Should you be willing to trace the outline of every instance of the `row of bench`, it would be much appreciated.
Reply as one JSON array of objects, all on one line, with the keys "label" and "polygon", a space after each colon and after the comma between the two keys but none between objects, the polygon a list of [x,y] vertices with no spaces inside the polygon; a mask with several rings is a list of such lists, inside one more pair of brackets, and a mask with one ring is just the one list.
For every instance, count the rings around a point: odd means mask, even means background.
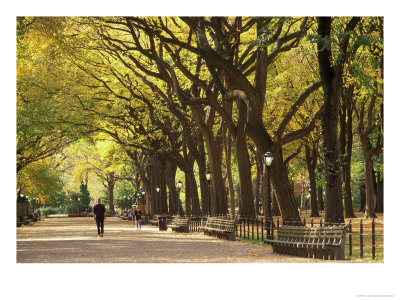
[{"label": "row of bench", "polygon": [[[274,252],[302,257],[325,259],[333,259],[340,260],[344,259],[345,253],[345,245],[347,225],[340,225],[319,227],[311,227],[287,225],[281,226],[278,230],[276,239],[267,239],[264,243],[272,244]],[[202,225],[197,228],[205,233],[205,235],[215,236],[232,241],[236,240],[236,220],[225,217],[208,217],[206,221],[202,221]],[[190,218],[184,217],[174,217],[171,224],[167,226],[175,231],[189,232],[189,226]]]},{"label": "row of bench", "polygon": [[40,214],[36,212],[36,213],[33,214],[31,213],[27,215],[25,215],[17,216],[16,223],[17,227],[21,227],[23,225],[27,225],[32,222],[36,222],[40,220],[41,218]]}]

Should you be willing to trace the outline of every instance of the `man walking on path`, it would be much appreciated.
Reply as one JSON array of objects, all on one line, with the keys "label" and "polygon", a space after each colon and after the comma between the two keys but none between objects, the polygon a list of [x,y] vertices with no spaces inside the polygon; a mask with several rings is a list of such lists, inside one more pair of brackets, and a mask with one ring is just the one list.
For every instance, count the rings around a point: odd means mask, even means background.
[{"label": "man walking on path", "polygon": [[99,237],[103,237],[104,229],[104,221],[106,218],[106,210],[104,205],[102,203],[101,205],[101,200],[99,197],[98,202],[99,203],[94,206],[94,218],[96,222],[97,226],[98,235]]}]

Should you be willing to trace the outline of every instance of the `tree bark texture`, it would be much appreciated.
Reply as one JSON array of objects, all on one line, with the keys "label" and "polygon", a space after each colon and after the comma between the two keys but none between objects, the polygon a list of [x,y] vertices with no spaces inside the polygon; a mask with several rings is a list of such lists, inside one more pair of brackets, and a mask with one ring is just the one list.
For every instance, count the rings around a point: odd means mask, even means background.
[{"label": "tree bark texture", "polygon": [[337,83],[338,79],[332,66],[332,57],[330,47],[327,47],[326,43],[330,38],[332,18],[328,17],[320,17],[318,20],[318,32],[320,39],[318,42],[318,59],[321,78],[323,82],[324,98],[324,108],[322,118],[322,128],[323,148],[324,166],[326,201],[326,207],[325,222],[343,222],[344,218],[343,212],[342,193],[342,188],[339,151],[338,146],[338,125],[339,93]]}]

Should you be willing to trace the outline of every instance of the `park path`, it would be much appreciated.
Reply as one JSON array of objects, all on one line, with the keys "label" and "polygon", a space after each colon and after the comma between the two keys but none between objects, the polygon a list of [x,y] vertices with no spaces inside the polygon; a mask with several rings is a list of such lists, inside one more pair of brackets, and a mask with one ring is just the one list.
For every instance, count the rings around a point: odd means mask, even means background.
[{"label": "park path", "polygon": [[322,262],[326,261],[289,256],[273,253],[271,247],[242,242],[231,242],[212,237],[206,236],[202,233],[180,233],[169,231],[159,231],[158,227],[149,225],[143,226],[141,232],[134,229],[132,223],[115,217],[110,217],[105,220],[105,233],[103,238],[98,238],[96,226],[93,218],[45,218],[38,222],[25,226],[17,228],[17,263],[152,263],[266,263],[293,262],[297,263]]}]

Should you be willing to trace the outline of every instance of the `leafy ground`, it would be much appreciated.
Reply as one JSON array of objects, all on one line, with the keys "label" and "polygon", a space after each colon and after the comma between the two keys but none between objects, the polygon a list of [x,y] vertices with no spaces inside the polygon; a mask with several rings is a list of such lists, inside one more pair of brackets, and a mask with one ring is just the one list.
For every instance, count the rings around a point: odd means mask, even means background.
[{"label": "leafy ground", "polygon": [[274,262],[319,263],[327,261],[293,257],[276,254],[268,247],[251,243],[231,242],[203,235],[202,233],[178,233],[170,231],[159,231],[157,226],[143,226],[142,231],[136,231],[130,222],[111,217],[106,219],[105,228],[105,234],[103,238],[98,238],[95,223],[92,218],[47,218],[40,221],[17,229],[17,263],[99,263],[103,262],[112,263],[130,263],[135,262],[146,263],[150,262],[163,263],[262,263]]}]

